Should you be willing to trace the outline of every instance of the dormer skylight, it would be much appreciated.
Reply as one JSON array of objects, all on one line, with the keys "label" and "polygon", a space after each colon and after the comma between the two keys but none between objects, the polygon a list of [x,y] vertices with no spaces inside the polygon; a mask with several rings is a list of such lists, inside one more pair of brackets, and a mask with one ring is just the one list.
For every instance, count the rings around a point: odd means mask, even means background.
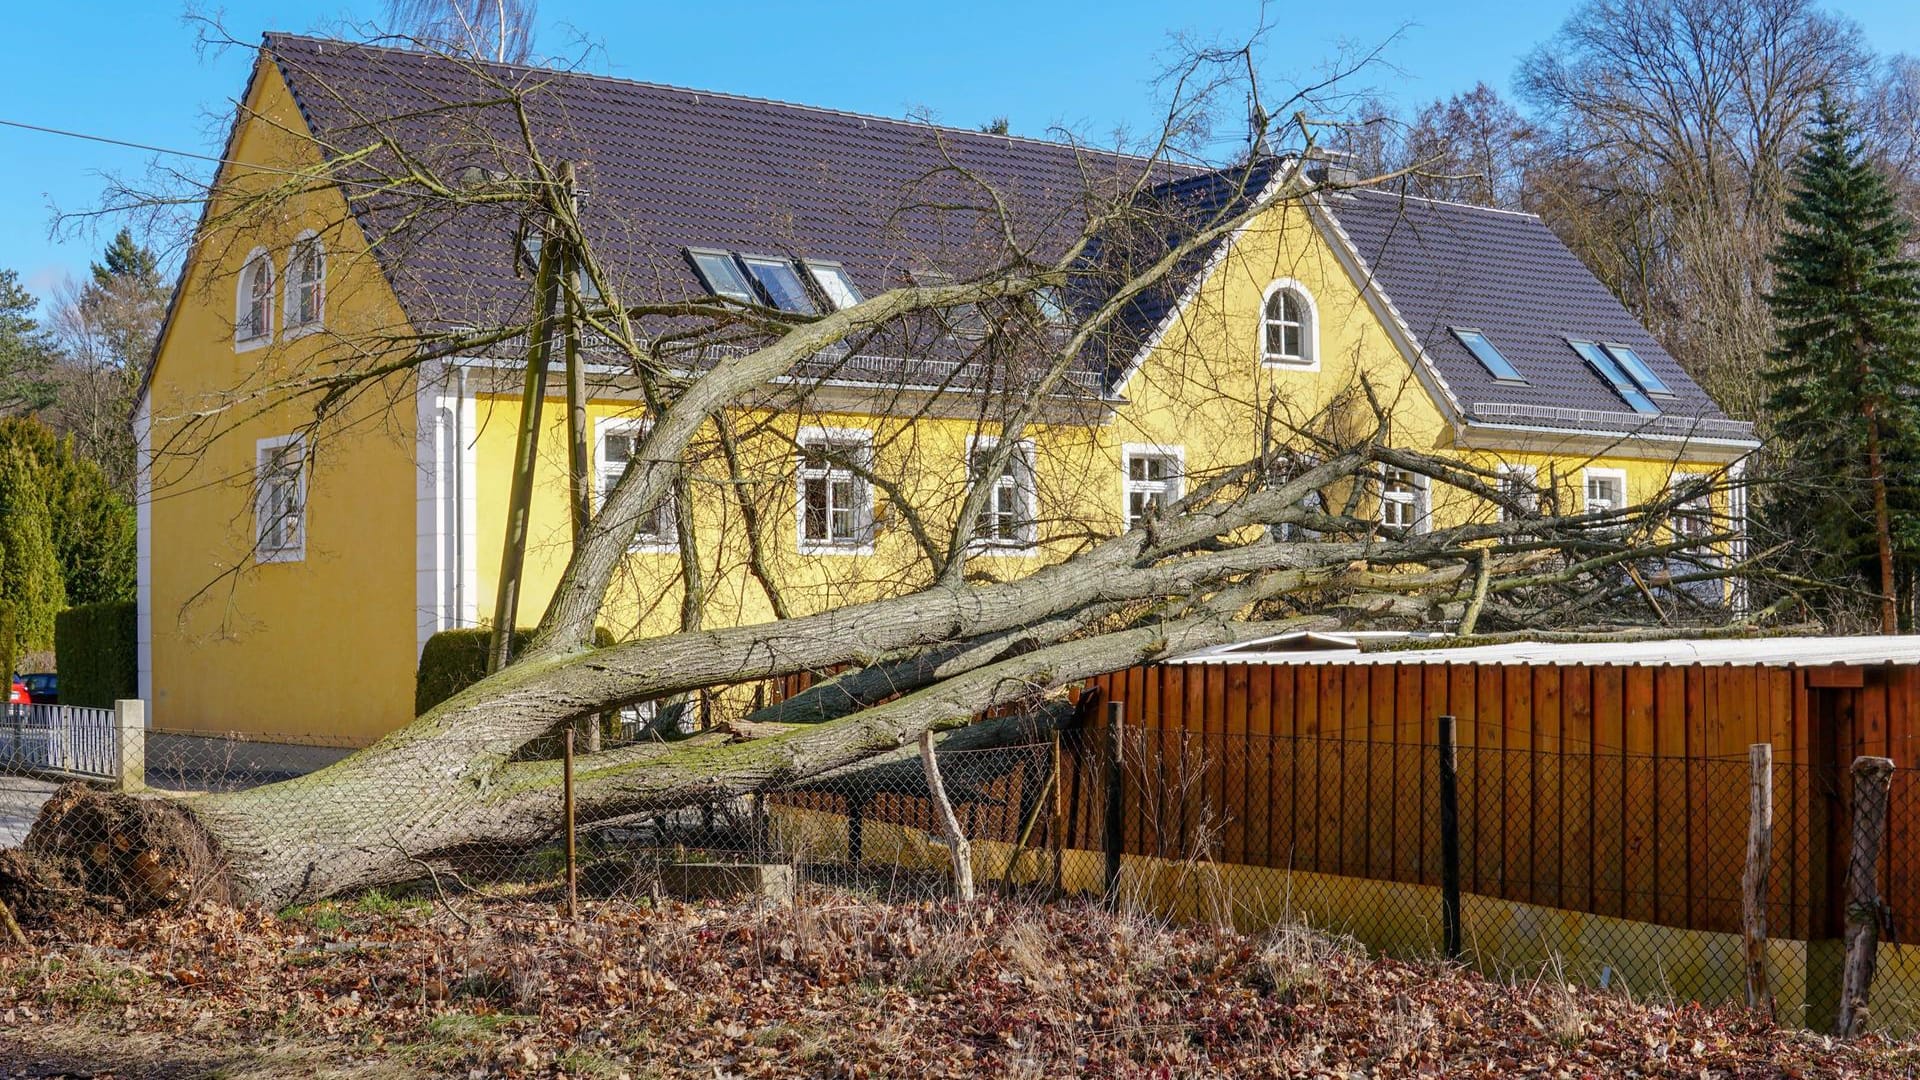
[{"label": "dormer skylight", "polygon": [[863,298],[858,289],[839,263],[808,260],[804,263],[819,290],[836,310],[848,308],[860,302]]},{"label": "dormer skylight", "polygon": [[689,249],[688,254],[710,294],[745,304],[757,303],[754,291],[731,254],[724,251]]},{"label": "dormer skylight", "polygon": [[1606,349],[1590,341],[1568,339],[1569,344],[1636,413],[1656,416],[1660,410]]},{"label": "dormer skylight", "polygon": [[1634,381],[1648,394],[1669,396],[1673,393],[1658,377],[1638,354],[1630,346],[1612,342],[1606,342],[1601,345],[1619,364]]},{"label": "dormer skylight", "polygon": [[1495,379],[1503,382],[1526,383],[1524,378],[1481,331],[1467,328],[1454,327],[1450,330],[1456,337],[1482,364]]},{"label": "dormer skylight", "polygon": [[815,313],[818,309],[808,293],[793,263],[787,259],[763,256],[743,255],[740,261],[761,288],[771,305],[784,311],[805,314]]}]

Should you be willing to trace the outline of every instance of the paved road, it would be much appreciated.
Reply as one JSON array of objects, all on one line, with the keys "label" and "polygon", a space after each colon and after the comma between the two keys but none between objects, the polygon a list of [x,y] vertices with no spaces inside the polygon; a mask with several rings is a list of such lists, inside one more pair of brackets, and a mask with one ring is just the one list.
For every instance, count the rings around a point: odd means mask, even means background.
[{"label": "paved road", "polygon": [[[231,790],[280,781],[311,772],[351,752],[347,749],[300,746],[150,732],[147,739],[146,778],[151,787],[180,791],[208,791]],[[58,788],[59,782],[0,773],[0,849],[20,845],[46,799]]]},{"label": "paved road", "polygon": [[10,775],[0,775],[0,849],[17,846],[22,843],[41,806],[57,787],[57,783]]}]

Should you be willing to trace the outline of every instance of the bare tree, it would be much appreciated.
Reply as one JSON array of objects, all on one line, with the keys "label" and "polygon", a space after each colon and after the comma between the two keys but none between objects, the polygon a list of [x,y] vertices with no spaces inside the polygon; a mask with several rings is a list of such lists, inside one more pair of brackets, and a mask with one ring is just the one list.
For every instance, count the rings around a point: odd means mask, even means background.
[{"label": "bare tree", "polygon": [[525,63],[531,58],[534,26],[537,16],[537,0],[387,0],[389,31],[446,52],[509,63]]},{"label": "bare tree", "polygon": [[1521,91],[1541,113],[1544,155],[1530,177],[1530,204],[1622,295],[1731,415],[1754,418],[1760,411],[1758,368],[1772,337],[1763,298],[1770,283],[1766,257],[1780,228],[1788,165],[1822,92],[1847,93],[1869,65],[1855,27],[1803,0],[1592,0],[1577,9],[1556,37],[1525,59],[1519,78]]},{"label": "bare tree", "polygon": [[[1545,493],[1516,491],[1492,468],[1395,446],[1388,436],[1396,397],[1417,391],[1403,365],[1357,376],[1327,403],[1245,402],[1263,424],[1246,456],[1193,476],[1188,490],[1122,531],[1072,518],[1019,522],[989,500],[1011,470],[1027,470],[1035,488],[1084,484],[1092,440],[1063,438],[1058,460],[1017,460],[1028,431],[1093,424],[1110,413],[1095,372],[1147,340],[1133,313],[1176,296],[1215,247],[1264,215],[1307,208],[1321,193],[1307,166],[1316,131],[1285,104],[1256,114],[1295,117],[1265,135],[1297,152],[1198,168],[1171,149],[1216,102],[1250,95],[1247,50],[1196,54],[1172,74],[1162,132],[1136,155],[1082,153],[1077,186],[1034,205],[972,166],[962,134],[927,128],[934,161],[890,206],[848,205],[846,212],[942,226],[907,254],[928,269],[837,310],[798,313],[734,296],[690,294],[651,267],[610,258],[636,224],[599,218],[577,198],[578,137],[540,77],[448,57],[437,107],[394,117],[390,104],[332,87],[349,119],[317,133],[326,154],[216,180],[200,242],[210,258],[319,189],[337,189],[379,250],[340,258],[378,258],[397,273],[516,248],[524,273],[511,295],[443,284],[444,318],[337,329],[309,361],[262,362],[243,382],[167,418],[156,456],[189,465],[240,418],[293,401],[312,410],[312,441],[358,437],[450,356],[491,355],[526,365],[526,403],[542,399],[541,369],[590,354],[639,388],[650,425],[635,435],[625,468],[576,519],[559,582],[531,643],[495,673],[346,761],[292,783],[181,800],[60,799],[48,806],[28,849],[134,905],[161,904],[198,889],[276,905],[417,875],[421,860],[479,844],[531,844],[545,837],[561,767],[544,748],[564,725],[626,706],[743,686],[790,673],[841,670],[837,678],[724,729],[604,749],[579,761],[576,805],[586,827],[765,789],[910,748],[923,731],[963,727],[992,707],[1045,698],[1098,671],[1296,627],[1353,624],[1517,629],[1619,627],[1647,617],[1648,605],[1704,620],[1726,614],[1689,587],[1742,569],[1708,552],[1724,532],[1663,541],[1660,522],[1719,481],[1709,479],[1649,506],[1560,516]],[[885,493],[886,526],[910,538],[911,557],[831,581],[806,598],[787,595],[759,530],[799,468],[817,468]],[[830,383],[855,376],[880,400],[872,448],[799,447],[786,420],[817,414]],[[918,489],[920,423],[958,399],[984,441],[946,488]],[[1386,527],[1376,511],[1385,466],[1427,477],[1436,501],[1479,508],[1429,533]],[[706,581],[731,567],[749,574],[781,616],[768,623],[701,627]],[[618,594],[647,607],[680,597],[682,631],[591,645]],[[681,528],[675,581],[631,578],[633,542],[700,514],[726,528]],[[1222,385],[1206,336],[1162,338],[1167,378],[1195,394]],[[1044,530],[1053,557],[1006,575],[991,557],[1008,530]],[[515,490],[527,483],[539,428],[523,411]],[[103,848],[85,833],[105,821],[117,839]]]}]

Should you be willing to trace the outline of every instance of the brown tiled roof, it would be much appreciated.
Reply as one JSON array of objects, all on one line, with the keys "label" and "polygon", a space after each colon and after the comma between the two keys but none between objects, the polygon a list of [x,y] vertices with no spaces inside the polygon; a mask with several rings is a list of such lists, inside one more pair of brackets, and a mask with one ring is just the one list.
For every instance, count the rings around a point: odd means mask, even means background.
[{"label": "brown tiled roof", "polygon": [[[1389,300],[1470,421],[1479,423],[1706,438],[1751,439],[1751,426],[1730,420],[1649,332],[1537,216],[1361,189],[1326,197],[1324,204],[1352,242],[1367,272]],[[1661,412],[1656,418],[1637,413],[1567,344],[1569,339],[1629,344],[1673,393],[1654,400]],[[1527,382],[1497,381],[1450,330],[1457,327],[1481,330]]]},{"label": "brown tiled roof", "polygon": [[[908,282],[914,271],[941,270],[961,277],[1004,256],[998,219],[952,206],[987,204],[974,176],[1006,200],[1020,246],[1041,259],[1055,258],[1078,233],[1090,189],[1137,179],[1148,161],[1066,145],[577,73],[461,61],[400,49],[270,33],[264,44],[317,138],[335,154],[352,151],[385,132],[449,176],[468,165],[523,176],[530,172],[510,108],[476,105],[496,97],[499,82],[522,88],[543,156],[578,163],[585,190],[583,221],[624,298],[678,300],[706,292],[684,254],[691,246],[836,261],[868,295]],[[495,212],[409,200],[357,207],[410,320],[422,330],[523,319],[531,304],[531,273],[514,267],[514,221]]]}]

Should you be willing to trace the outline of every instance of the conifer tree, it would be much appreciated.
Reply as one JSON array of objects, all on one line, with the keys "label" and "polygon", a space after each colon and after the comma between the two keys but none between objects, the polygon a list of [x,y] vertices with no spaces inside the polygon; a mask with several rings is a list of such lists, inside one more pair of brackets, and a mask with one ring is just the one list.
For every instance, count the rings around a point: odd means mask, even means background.
[{"label": "conifer tree", "polygon": [[1920,422],[1911,393],[1920,385],[1920,267],[1902,255],[1912,229],[1885,177],[1867,156],[1858,130],[1840,104],[1824,97],[1795,170],[1788,229],[1772,254],[1776,283],[1769,300],[1777,329],[1766,375],[1774,425],[1798,477],[1793,494],[1822,556],[1866,574],[1877,597],[1882,632],[1897,633],[1896,566],[1916,525],[1905,498],[1897,498],[1890,480],[1898,464],[1912,459]]}]

